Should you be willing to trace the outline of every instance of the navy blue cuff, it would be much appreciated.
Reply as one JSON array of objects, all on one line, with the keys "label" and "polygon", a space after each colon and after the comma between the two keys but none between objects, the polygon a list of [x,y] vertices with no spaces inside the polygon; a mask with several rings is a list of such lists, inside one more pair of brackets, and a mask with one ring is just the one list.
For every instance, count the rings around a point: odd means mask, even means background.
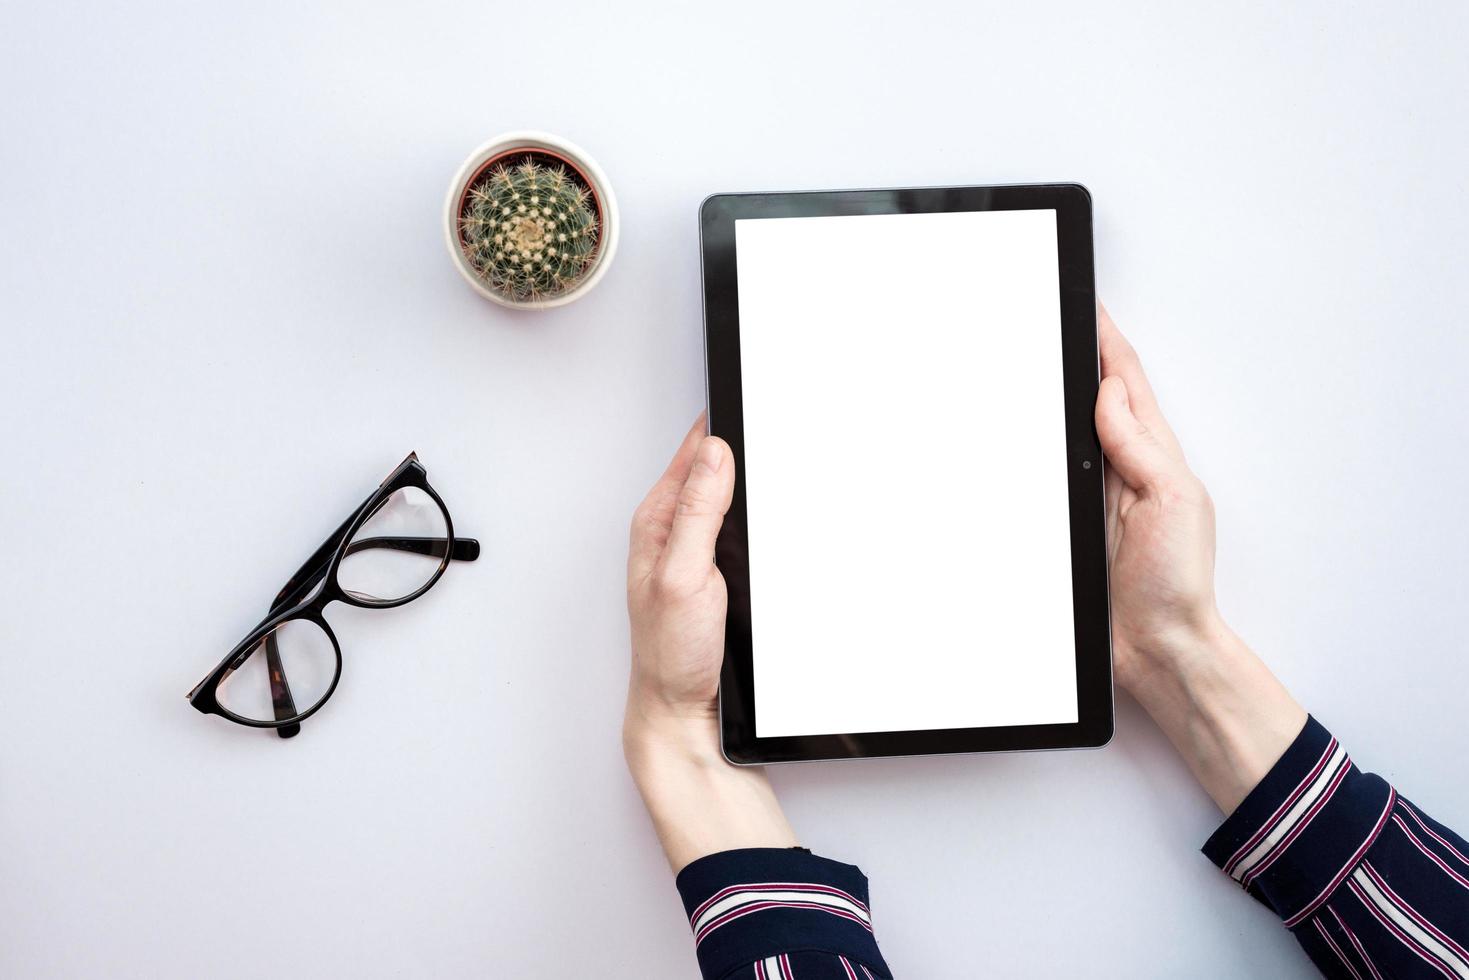
[{"label": "navy blue cuff", "polygon": [[866,878],[858,868],[816,856],[803,849],[752,848],[721,852],[693,861],[675,879],[694,933],[697,956],[703,977],[709,980],[726,977],[733,970],[782,953],[817,951],[845,957],[856,967],[865,966],[875,977],[892,978],[873,936]]},{"label": "navy blue cuff", "polygon": [[1307,919],[1341,884],[1367,853],[1386,823],[1395,798],[1394,790],[1380,777],[1359,771],[1338,741],[1312,717],[1272,769],[1205,843],[1202,852],[1253,896],[1274,910],[1291,929]]}]

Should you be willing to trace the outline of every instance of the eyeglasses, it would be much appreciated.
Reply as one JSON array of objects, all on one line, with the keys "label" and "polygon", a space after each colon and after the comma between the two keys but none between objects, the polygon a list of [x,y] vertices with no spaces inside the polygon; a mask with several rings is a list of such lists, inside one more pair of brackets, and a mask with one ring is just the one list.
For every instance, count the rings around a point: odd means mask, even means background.
[{"label": "eyeglasses", "polygon": [[411,453],[293,575],[272,602],[268,615],[186,697],[197,710],[254,728],[274,728],[282,739],[299,734],[300,722],[318,711],[332,695],[340,678],[342,663],[340,644],[322,614],[334,600],[374,610],[401,606],[425,594],[442,576],[450,561],[475,561],[481,549],[476,539],[455,539],[449,512],[428,482],[425,469]]}]

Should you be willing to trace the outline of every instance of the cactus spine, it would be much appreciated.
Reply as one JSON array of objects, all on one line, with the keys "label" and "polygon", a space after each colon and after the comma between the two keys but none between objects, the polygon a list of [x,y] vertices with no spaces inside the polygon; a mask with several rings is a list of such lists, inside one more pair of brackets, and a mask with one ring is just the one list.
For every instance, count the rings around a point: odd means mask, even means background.
[{"label": "cactus spine", "polygon": [[553,297],[575,286],[586,272],[597,249],[598,225],[589,191],[559,163],[540,163],[531,158],[515,165],[499,164],[477,179],[469,190],[461,220],[465,255],[474,271],[493,289],[512,300],[531,301]]}]

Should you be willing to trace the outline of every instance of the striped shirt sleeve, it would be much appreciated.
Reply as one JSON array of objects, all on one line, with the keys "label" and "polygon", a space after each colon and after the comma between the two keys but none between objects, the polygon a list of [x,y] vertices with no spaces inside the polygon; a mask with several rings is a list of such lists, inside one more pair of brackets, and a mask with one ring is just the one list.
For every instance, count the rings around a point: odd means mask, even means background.
[{"label": "striped shirt sleeve", "polygon": [[802,848],[782,849],[753,848],[721,852],[695,860],[678,874],[676,883],[688,915],[702,976],[708,980],[750,980],[890,980],[891,975],[878,949],[868,905],[867,879],[858,868],[819,857]]},{"label": "striped shirt sleeve", "polygon": [[1427,977],[1469,980],[1469,843],[1415,807],[1379,776],[1359,771],[1342,745],[1312,717],[1282,758],[1204,845],[1203,853],[1254,897],[1278,914],[1325,976],[1361,980]]}]

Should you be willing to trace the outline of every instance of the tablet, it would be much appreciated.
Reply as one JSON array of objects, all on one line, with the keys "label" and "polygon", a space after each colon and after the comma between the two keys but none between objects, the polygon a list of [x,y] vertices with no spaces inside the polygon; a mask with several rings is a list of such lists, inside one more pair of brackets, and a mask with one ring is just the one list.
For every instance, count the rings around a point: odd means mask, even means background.
[{"label": "tablet", "polygon": [[724,754],[738,764],[860,757],[1097,746],[1111,739],[1112,697],[1102,458],[1092,420],[1099,381],[1089,192],[1077,183],[759,194],[719,194],[706,199],[700,211],[709,427],[732,447],[738,469],[734,496],[715,554],[730,593],[719,710]]}]

